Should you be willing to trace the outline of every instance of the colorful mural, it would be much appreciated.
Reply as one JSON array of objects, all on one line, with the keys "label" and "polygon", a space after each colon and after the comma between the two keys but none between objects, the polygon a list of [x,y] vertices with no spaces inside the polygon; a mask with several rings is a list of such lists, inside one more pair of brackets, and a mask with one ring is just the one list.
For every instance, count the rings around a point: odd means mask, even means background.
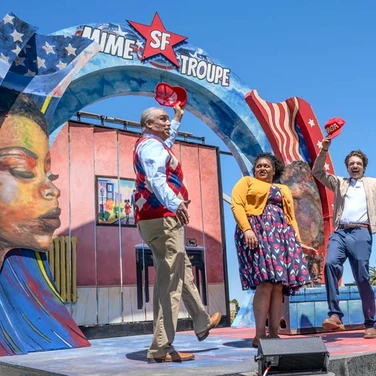
[{"label": "colorful mural", "polygon": [[[82,285],[106,286],[95,297],[81,324],[97,320],[98,314],[110,299],[117,299],[120,312],[108,313],[104,323],[124,322],[123,312],[129,308],[134,321],[145,320],[144,312],[134,313],[133,308],[124,306],[123,283],[133,284],[135,279],[132,273],[122,276],[127,264],[122,257],[122,241],[133,248],[139,238],[132,232],[134,224],[132,201],[133,176],[128,171],[120,176],[118,170],[108,171],[108,165],[101,167],[101,160],[89,171],[81,159],[76,171],[67,171],[66,162],[58,164],[67,173],[75,176],[75,187],[83,195],[71,196],[71,184],[59,191],[53,182],[58,177],[51,172],[48,142],[58,148],[64,125],[75,113],[93,102],[115,95],[140,95],[153,96],[155,86],[162,81],[185,88],[188,95],[186,108],[211,128],[227,144],[245,175],[250,173],[255,156],[262,151],[273,151],[289,165],[284,180],[292,189],[305,242],[320,249],[320,257],[312,261],[310,269],[316,283],[321,281],[320,267],[330,226],[332,196],[311,178],[309,166],[321,146],[322,132],[307,101],[295,97],[280,103],[268,103],[241,82],[231,69],[211,57],[203,50],[188,43],[187,38],[166,29],[159,15],[155,15],[149,26],[130,21],[126,24],[103,23],[74,26],[46,36],[37,34],[35,28],[10,13],[0,22],[0,84],[6,100],[0,102],[0,198],[4,225],[0,230],[0,255],[4,260],[0,275],[0,288],[11,271],[21,280],[39,289],[45,306],[36,299],[24,299],[21,293],[8,300],[4,285],[1,295],[0,324],[2,328],[0,343],[6,354],[89,345],[73,322],[58,297],[42,252],[49,251],[54,231],[59,227],[60,210],[57,203],[59,198],[69,207],[78,209],[75,215],[62,214],[68,226],[58,230],[78,231],[81,256],[92,251],[93,230],[84,223],[94,212],[95,259],[87,259],[79,276]],[[209,239],[220,239],[220,220],[214,223],[205,216],[212,211],[197,211],[197,222],[206,224],[202,231],[187,230],[187,238],[202,239],[204,248],[213,246],[216,262],[208,274],[208,282],[213,281],[213,294],[222,297],[220,310],[226,310],[224,251]],[[192,180],[200,203],[216,189],[219,197],[218,182],[201,184],[204,180],[192,172]],[[320,213],[319,197],[324,220],[317,219],[318,232],[313,231],[311,224],[304,221],[304,214],[308,209]],[[96,178],[96,185],[89,191],[84,183],[80,185],[82,170]],[[47,325],[40,329],[36,322],[40,306],[48,313]],[[198,153],[197,164],[191,164],[192,170],[211,154],[203,147]],[[181,148],[180,155],[189,164],[193,157],[189,148]],[[115,136],[102,134],[98,137],[90,130],[93,144]],[[93,206],[85,207],[78,201],[88,197],[93,197]],[[32,339],[38,346],[19,346],[17,336],[27,343]],[[51,340],[48,330],[56,331],[62,342]],[[118,157],[110,147],[106,157],[118,162]],[[85,157],[83,144],[72,154]],[[210,206],[220,217],[221,209],[215,204]],[[23,270],[29,261],[32,273]],[[52,300],[43,300],[45,294],[51,294]],[[118,265],[120,259],[122,263],[114,273],[113,265]],[[30,102],[17,106],[26,97]],[[33,106],[40,115],[31,115]],[[108,286],[116,286],[116,290],[109,292]],[[328,170],[334,171],[329,159]],[[87,289],[85,298],[93,293]],[[80,129],[80,137],[87,133]],[[117,238],[117,244],[108,240]],[[130,230],[124,235],[120,230]],[[23,112],[15,112],[21,106]]]},{"label": "colorful mural", "polygon": [[7,14],[0,23],[0,206],[2,212],[0,234],[0,355],[10,355],[45,350],[62,349],[89,345],[65,307],[52,280],[45,254],[51,248],[54,231],[60,226],[60,210],[58,202],[60,191],[53,182],[58,177],[51,170],[48,123],[61,96],[76,72],[98,49],[92,41],[79,37],[66,38],[62,36],[46,37],[35,33],[36,28],[27,24],[12,14]]}]

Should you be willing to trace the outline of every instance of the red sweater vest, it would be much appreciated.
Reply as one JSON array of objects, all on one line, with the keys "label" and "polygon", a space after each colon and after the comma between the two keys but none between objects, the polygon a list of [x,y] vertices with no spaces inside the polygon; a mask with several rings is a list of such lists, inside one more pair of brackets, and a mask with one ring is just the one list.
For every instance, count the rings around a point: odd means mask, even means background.
[{"label": "red sweater vest", "polygon": [[[146,141],[149,137],[141,137],[135,144],[133,155],[133,164],[136,175],[136,191],[135,196],[136,208],[135,221],[159,218],[171,216],[175,216],[176,214],[168,210],[157,198],[147,181],[146,175],[141,162],[138,152],[138,148],[142,142]],[[188,200],[188,192],[184,182],[183,172],[179,162],[170,149],[162,142],[155,138],[156,142],[160,142],[169,155],[169,158],[165,166],[166,170],[166,183],[181,200]]]}]

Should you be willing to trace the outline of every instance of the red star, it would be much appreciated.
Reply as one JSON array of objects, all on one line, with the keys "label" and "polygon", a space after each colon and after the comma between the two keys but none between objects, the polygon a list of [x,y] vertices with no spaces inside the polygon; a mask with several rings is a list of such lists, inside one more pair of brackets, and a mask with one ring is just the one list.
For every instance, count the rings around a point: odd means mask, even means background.
[{"label": "red star", "polygon": [[150,26],[145,25],[131,21],[127,21],[135,30],[145,38],[145,46],[141,60],[142,61],[151,57],[161,54],[173,64],[177,67],[181,67],[176,57],[173,47],[187,39],[188,38],[166,30],[157,12],[156,13]]}]

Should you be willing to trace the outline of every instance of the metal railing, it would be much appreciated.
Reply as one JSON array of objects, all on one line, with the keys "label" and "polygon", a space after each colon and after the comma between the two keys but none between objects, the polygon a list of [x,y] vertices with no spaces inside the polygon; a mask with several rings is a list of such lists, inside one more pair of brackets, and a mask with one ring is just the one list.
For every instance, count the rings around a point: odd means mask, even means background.
[{"label": "metal railing", "polygon": [[[87,112],[80,111],[75,114],[78,122],[83,122],[83,119],[97,120],[99,123],[94,125],[102,127],[115,129],[133,132],[137,133],[141,133],[141,127],[139,122],[137,122],[120,118],[103,115],[96,114]],[[194,136],[191,132],[178,131],[178,138],[183,139],[183,141],[191,142],[192,141],[198,141],[205,145],[205,137]]]}]

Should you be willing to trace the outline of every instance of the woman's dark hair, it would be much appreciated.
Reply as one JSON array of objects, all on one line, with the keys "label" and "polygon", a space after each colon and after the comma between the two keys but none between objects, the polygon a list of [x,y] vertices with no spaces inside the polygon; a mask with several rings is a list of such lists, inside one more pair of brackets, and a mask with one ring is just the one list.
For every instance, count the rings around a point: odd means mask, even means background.
[{"label": "woman's dark hair", "polygon": [[256,167],[258,161],[263,158],[268,159],[271,163],[275,171],[275,173],[273,177],[273,182],[278,181],[282,175],[285,167],[284,163],[281,160],[271,153],[266,152],[262,152],[257,155],[252,168],[253,175],[255,175],[255,165]]},{"label": "woman's dark hair", "polygon": [[364,173],[368,164],[368,157],[360,150],[353,150],[346,156],[345,161],[346,168],[348,167],[348,163],[350,158],[354,156],[359,157],[361,160],[362,158]]},{"label": "woman's dark hair", "polygon": [[16,115],[24,117],[31,120],[40,126],[48,138],[48,124],[45,116],[39,109],[35,102],[26,95],[17,91],[9,89],[4,87],[0,87],[0,128],[4,120],[7,115]]}]

